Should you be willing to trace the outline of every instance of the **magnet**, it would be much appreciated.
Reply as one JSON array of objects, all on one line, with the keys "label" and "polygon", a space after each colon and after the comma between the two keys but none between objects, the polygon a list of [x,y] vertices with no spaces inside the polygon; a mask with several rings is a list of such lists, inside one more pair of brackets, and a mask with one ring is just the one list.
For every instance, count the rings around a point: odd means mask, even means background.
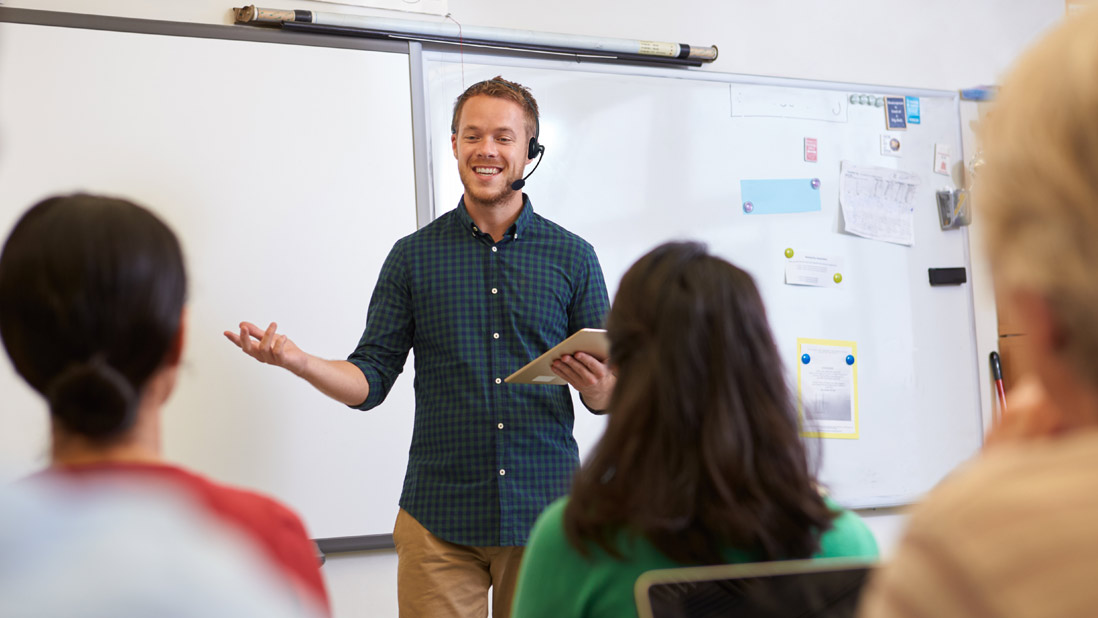
[{"label": "magnet", "polygon": [[809,364],[810,360],[810,355],[806,353],[802,355],[801,360],[803,364]]},{"label": "magnet", "polygon": [[819,179],[814,177],[811,181],[811,185],[813,189],[819,189],[821,183]]},{"label": "magnet", "polygon": [[743,209],[745,213],[749,213],[753,212],[754,206],[753,208],[753,204],[749,201],[743,203]]},{"label": "magnet", "polygon": [[842,273],[836,273],[833,275],[833,279],[836,284],[841,283],[841,282],[843,278],[841,274]]},{"label": "magnet", "polygon": [[845,360],[847,365],[853,365],[855,361],[855,359],[853,355],[847,355]]},{"label": "magnet", "polygon": [[785,257],[787,258],[791,258],[794,256],[794,252],[792,248],[787,248],[784,252]]}]

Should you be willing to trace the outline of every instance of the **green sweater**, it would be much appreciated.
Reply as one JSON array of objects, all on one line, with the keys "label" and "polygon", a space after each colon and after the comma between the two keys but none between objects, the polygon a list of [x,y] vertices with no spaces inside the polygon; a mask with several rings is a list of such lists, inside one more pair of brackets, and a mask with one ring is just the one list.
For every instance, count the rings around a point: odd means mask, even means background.
[{"label": "green sweater", "polygon": [[[538,518],[523,556],[512,613],[513,618],[550,617],[637,617],[633,585],[641,574],[650,570],[686,566],[675,562],[660,552],[645,539],[621,534],[617,541],[625,560],[615,559],[593,544],[590,558],[584,558],[569,542],[564,533],[562,518],[568,498],[562,498],[550,505]],[[828,499],[828,505],[840,513],[829,530],[821,536],[821,550],[812,557],[840,557],[875,558],[878,554],[876,542],[870,531],[857,515],[840,507]],[[745,553],[731,549],[726,553],[732,563],[751,561]]]}]

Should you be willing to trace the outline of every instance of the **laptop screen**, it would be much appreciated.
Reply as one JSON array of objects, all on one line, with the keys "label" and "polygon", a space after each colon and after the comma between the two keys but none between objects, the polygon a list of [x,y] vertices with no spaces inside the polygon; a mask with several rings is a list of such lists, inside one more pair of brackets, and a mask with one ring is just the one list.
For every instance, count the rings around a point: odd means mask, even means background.
[{"label": "laptop screen", "polygon": [[701,618],[734,616],[742,618],[853,618],[862,588],[875,563],[862,560],[820,559],[696,567],[650,571],[639,577],[635,589],[639,618]]}]

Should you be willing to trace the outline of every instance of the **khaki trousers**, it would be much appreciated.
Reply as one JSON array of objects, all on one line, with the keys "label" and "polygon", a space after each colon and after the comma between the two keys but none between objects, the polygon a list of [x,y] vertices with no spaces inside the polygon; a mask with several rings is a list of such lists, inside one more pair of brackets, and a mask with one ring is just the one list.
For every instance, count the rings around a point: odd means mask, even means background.
[{"label": "khaki trousers", "polygon": [[398,557],[398,603],[401,618],[484,618],[488,616],[488,589],[492,589],[492,618],[509,618],[523,547],[477,547],[452,544],[436,537],[404,510],[400,508],[393,534]]}]

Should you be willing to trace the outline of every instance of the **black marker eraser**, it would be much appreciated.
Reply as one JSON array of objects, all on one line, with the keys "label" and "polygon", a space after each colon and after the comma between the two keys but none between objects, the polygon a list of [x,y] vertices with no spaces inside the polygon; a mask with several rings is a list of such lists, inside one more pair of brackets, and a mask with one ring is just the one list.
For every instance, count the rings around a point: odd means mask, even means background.
[{"label": "black marker eraser", "polygon": [[967,282],[966,270],[962,267],[956,268],[929,268],[928,271],[930,285],[934,286],[943,285],[959,285]]}]

